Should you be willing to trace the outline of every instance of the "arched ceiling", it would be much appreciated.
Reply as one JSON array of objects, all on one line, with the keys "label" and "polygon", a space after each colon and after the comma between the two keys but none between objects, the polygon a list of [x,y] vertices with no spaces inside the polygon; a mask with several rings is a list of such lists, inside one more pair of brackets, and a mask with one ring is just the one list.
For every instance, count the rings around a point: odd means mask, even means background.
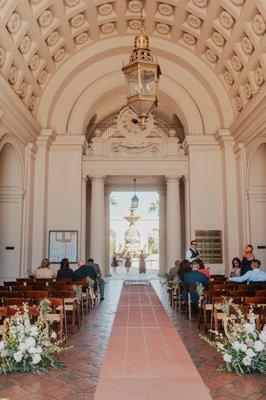
[{"label": "arched ceiling", "polygon": [[[135,34],[139,31],[141,0],[0,0],[0,71],[31,112],[35,113],[36,106],[49,82],[58,69],[83,49],[108,38]],[[144,0],[144,11],[145,29],[149,35],[175,43],[189,50],[207,64],[222,82],[234,104],[235,110],[239,113],[262,87],[264,82],[266,63],[266,0]]]}]

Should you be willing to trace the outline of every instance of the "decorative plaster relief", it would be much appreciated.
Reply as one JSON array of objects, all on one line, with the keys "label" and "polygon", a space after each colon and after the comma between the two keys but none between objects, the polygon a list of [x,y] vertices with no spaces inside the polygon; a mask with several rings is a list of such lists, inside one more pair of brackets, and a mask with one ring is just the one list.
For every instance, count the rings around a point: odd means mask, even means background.
[{"label": "decorative plaster relief", "polygon": [[261,86],[264,82],[264,77],[262,68],[259,66],[255,71],[254,73],[254,77],[255,83],[259,86]]},{"label": "decorative plaster relief", "polygon": [[195,45],[196,41],[196,38],[192,35],[186,32],[184,32],[183,35],[183,39],[187,44],[191,45]]},{"label": "decorative plaster relief", "polygon": [[154,155],[160,152],[160,147],[158,143],[148,143],[143,142],[139,144],[123,143],[125,142],[119,141],[121,142],[112,143],[111,147],[111,151],[112,151],[114,155],[120,155],[124,153],[135,155],[147,154],[148,155]]},{"label": "decorative plaster relief", "polygon": [[56,30],[54,31],[47,37],[46,41],[48,45],[49,47],[50,45],[50,47],[55,45],[59,39],[60,35],[58,31]]},{"label": "decorative plaster relief", "polygon": [[29,35],[25,35],[23,38],[19,47],[19,49],[23,55],[24,54],[27,53],[30,48],[31,44],[31,39]]},{"label": "decorative plaster relief", "polygon": [[82,44],[86,42],[88,40],[89,36],[87,32],[82,32],[82,33],[75,37],[75,39],[74,39],[76,44]]},{"label": "decorative plaster relief", "polygon": [[219,47],[223,47],[225,43],[225,39],[224,38],[221,34],[216,31],[214,31],[212,37],[214,44],[215,44]]},{"label": "decorative plaster relief", "polygon": [[169,17],[169,16],[173,14],[174,10],[173,6],[172,6],[169,4],[164,3],[160,3],[158,7],[158,10],[161,15]]},{"label": "decorative plaster relief", "polygon": [[243,5],[243,4],[245,0],[231,0],[232,4],[236,5],[237,6]]},{"label": "decorative plaster relief", "polygon": [[6,54],[5,50],[1,45],[0,47],[0,66],[1,68],[4,64],[6,59]]},{"label": "decorative plaster relief", "polygon": [[16,12],[13,12],[10,17],[7,23],[7,29],[8,29],[10,33],[15,34],[19,29],[21,25],[21,19],[20,15]]},{"label": "decorative plaster relief", "polygon": [[9,78],[8,78],[10,83],[13,85],[15,85],[17,81],[18,73],[18,72],[17,68],[13,65],[12,65],[9,72]]},{"label": "decorative plaster relief", "polygon": [[29,1],[33,4],[37,4],[40,3],[41,0],[31,0]]},{"label": "decorative plaster relief", "polygon": [[7,0],[0,0],[0,7],[3,7],[6,3]]},{"label": "decorative plaster relief", "polygon": [[205,55],[209,62],[210,61],[212,63],[216,62],[218,57],[217,56],[214,52],[214,51],[208,48],[209,49],[206,49]]},{"label": "decorative plaster relief", "polygon": [[32,71],[36,70],[38,67],[40,63],[40,58],[38,54],[36,53],[33,57],[31,61],[29,66]]},{"label": "decorative plaster relief", "polygon": [[236,71],[240,71],[243,67],[242,63],[240,59],[237,55],[234,55],[231,60],[232,65],[233,67]]},{"label": "decorative plaster relief", "polygon": [[193,3],[198,7],[202,8],[206,7],[207,3],[208,0],[193,0]]},{"label": "decorative plaster relief", "polygon": [[199,28],[200,28],[202,24],[202,20],[196,16],[192,14],[189,14],[187,18],[187,20],[188,24],[194,28],[198,29]]},{"label": "decorative plaster relief", "polygon": [[118,128],[121,133],[126,137],[131,138],[141,137],[145,137],[150,133],[153,126],[153,119],[151,114],[149,114],[145,124],[146,125],[142,126],[139,124],[138,118],[134,111],[129,107],[124,107],[120,112],[118,116],[117,123]]},{"label": "decorative plaster relief", "polygon": [[32,95],[30,99],[29,106],[30,111],[33,111],[35,107],[36,103],[36,96],[34,95]]},{"label": "decorative plaster relief", "polygon": [[252,22],[252,26],[255,33],[260,36],[261,35],[263,35],[266,29],[266,23],[264,19],[261,14],[258,13],[254,18]]},{"label": "decorative plaster relief", "polygon": [[81,0],[65,0],[65,2],[66,6],[71,7],[73,7],[77,5],[80,1]]},{"label": "decorative plaster relief", "polygon": [[247,99],[250,99],[252,97],[252,93],[251,86],[249,82],[247,82],[244,86],[244,94]]},{"label": "decorative plaster relief", "polygon": [[140,20],[134,19],[132,21],[131,19],[128,23],[129,28],[133,30],[138,30],[140,29],[142,24]]},{"label": "decorative plaster relief", "polygon": [[26,82],[23,81],[21,85],[19,90],[20,92],[20,94],[19,94],[22,99],[25,98],[27,93],[28,87],[26,83]]},{"label": "decorative plaster relief", "polygon": [[253,51],[253,46],[251,40],[246,36],[244,36],[241,41],[241,46],[243,51],[248,55],[250,55]]},{"label": "decorative plaster relief", "polygon": [[113,7],[112,3],[103,3],[105,4],[101,4],[98,8],[98,13],[102,16],[107,16],[112,13],[113,9]]},{"label": "decorative plaster relief", "polygon": [[115,24],[113,22],[109,22],[111,23],[108,23],[101,25],[101,30],[103,34],[109,34],[113,32],[115,28]]},{"label": "decorative plaster relief", "polygon": [[164,35],[169,33],[171,29],[169,25],[164,23],[158,23],[157,22],[156,27],[157,32]]},{"label": "decorative plaster relief", "polygon": [[55,62],[59,62],[64,58],[65,54],[65,50],[63,47],[58,50],[56,52],[53,57],[53,58]]},{"label": "decorative plaster relief", "polygon": [[242,108],[242,104],[240,96],[236,96],[238,97],[235,97],[235,107],[237,111],[241,111],[243,107]]},{"label": "decorative plaster relief", "polygon": [[133,13],[139,13],[141,10],[142,5],[141,0],[130,0],[128,6],[129,11]]},{"label": "decorative plaster relief", "polygon": [[81,26],[84,22],[85,21],[85,17],[84,14],[79,14],[75,15],[72,19],[71,17],[70,23],[73,28],[77,28]]},{"label": "decorative plaster relief", "polygon": [[39,74],[37,80],[39,84],[45,83],[43,82],[45,81],[47,76],[47,72],[46,69],[43,69]]},{"label": "decorative plaster relief", "polygon": [[53,20],[53,14],[51,10],[49,9],[47,9],[47,10],[43,12],[41,16],[39,18],[39,25],[43,28],[45,28],[50,25]]},{"label": "decorative plaster relief", "polygon": [[234,82],[233,78],[232,77],[232,76],[228,70],[227,69],[224,73],[224,78],[226,82],[230,85],[232,85]]},{"label": "decorative plaster relief", "polygon": [[219,20],[221,24],[224,28],[228,29],[232,28],[234,24],[234,20],[232,16],[226,11],[222,11],[220,14]]}]

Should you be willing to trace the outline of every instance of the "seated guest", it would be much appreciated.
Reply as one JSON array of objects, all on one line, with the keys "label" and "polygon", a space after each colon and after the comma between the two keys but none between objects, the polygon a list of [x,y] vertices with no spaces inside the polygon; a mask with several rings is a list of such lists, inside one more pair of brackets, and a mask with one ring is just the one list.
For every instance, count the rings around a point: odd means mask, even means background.
[{"label": "seated guest", "polygon": [[261,270],[260,269],[261,263],[259,260],[255,259],[251,262],[251,270],[246,272],[244,275],[237,277],[233,277],[229,278],[230,281],[237,282],[248,282],[246,283],[255,282],[253,283],[260,282],[266,282],[266,272]]},{"label": "seated guest", "polygon": [[230,275],[230,277],[235,277],[240,276],[241,272],[242,265],[240,259],[238,257],[234,257],[232,261],[232,269]]},{"label": "seated guest", "polygon": [[181,281],[183,281],[184,277],[184,275],[192,270],[190,262],[186,259],[185,259],[183,260],[182,260],[179,266],[179,268],[177,272],[177,274]]},{"label": "seated guest", "polygon": [[61,261],[61,265],[59,270],[57,272],[57,278],[73,278],[73,271],[70,267],[69,264],[69,260],[67,258],[63,258]]},{"label": "seated guest", "polygon": [[83,279],[89,277],[95,281],[97,279],[97,275],[95,269],[93,265],[93,263],[87,263],[80,266],[79,267],[79,268],[74,271],[73,276],[74,279]]},{"label": "seated guest", "polygon": [[211,275],[208,268],[206,268],[205,264],[204,266],[204,262],[201,259],[197,260],[199,268],[198,271],[201,273],[205,274],[207,276],[209,283],[211,279]]},{"label": "seated guest", "polygon": [[177,277],[177,273],[179,269],[181,261],[180,260],[176,260],[174,266],[175,267],[170,268],[169,274],[168,275],[168,279],[173,279],[176,275]]},{"label": "seated guest", "polygon": [[34,275],[35,278],[38,279],[43,279],[48,278],[46,279],[51,279],[55,277],[55,273],[53,269],[50,267],[50,263],[49,259],[45,258],[46,259],[43,259],[39,267],[35,270]]},{"label": "seated guest", "polygon": [[241,276],[245,274],[246,272],[251,270],[252,269],[251,266],[252,261],[255,259],[253,252],[253,247],[251,244],[247,244],[244,250],[243,254],[241,270]]},{"label": "seated guest", "polygon": [[[207,287],[208,283],[208,277],[203,273],[199,272],[199,265],[198,260],[195,260],[191,263],[192,271],[185,273],[183,283],[184,287],[182,297],[186,299],[188,298],[188,291],[189,285],[198,284],[202,284],[203,288]],[[191,292],[191,301],[193,306],[194,304],[194,311],[196,310],[198,301],[199,299],[198,295],[196,291],[192,291],[194,292]]]},{"label": "seated guest", "polygon": [[101,270],[98,264],[94,263],[94,261],[91,257],[90,259],[88,259],[87,265],[92,264],[94,268],[97,275],[97,279],[100,291],[100,300],[103,301],[104,299],[104,294],[105,282],[103,278],[102,280],[102,275]]}]

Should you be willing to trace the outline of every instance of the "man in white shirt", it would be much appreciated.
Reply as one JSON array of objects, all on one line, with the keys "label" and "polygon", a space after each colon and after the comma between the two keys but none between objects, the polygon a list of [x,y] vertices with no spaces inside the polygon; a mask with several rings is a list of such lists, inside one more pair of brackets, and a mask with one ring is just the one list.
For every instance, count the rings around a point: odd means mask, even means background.
[{"label": "man in white shirt", "polygon": [[266,282],[266,272],[260,270],[261,263],[259,260],[255,259],[254,259],[251,264],[251,266],[252,270],[247,271],[244,275],[238,277],[234,277],[228,279],[231,281],[236,282],[246,282],[247,280],[247,283],[252,282]]},{"label": "man in white shirt", "polygon": [[185,258],[190,262],[194,261],[195,260],[200,259],[201,257],[197,249],[197,244],[196,240],[192,240],[190,249],[186,251],[186,255]]}]

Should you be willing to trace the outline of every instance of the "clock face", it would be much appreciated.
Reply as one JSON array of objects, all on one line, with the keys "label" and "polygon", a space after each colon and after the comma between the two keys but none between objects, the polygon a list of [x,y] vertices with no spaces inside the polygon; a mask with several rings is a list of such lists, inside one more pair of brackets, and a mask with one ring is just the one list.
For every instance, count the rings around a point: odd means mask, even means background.
[{"label": "clock face", "polygon": [[129,107],[124,107],[121,111],[118,117],[118,127],[121,132],[125,137],[130,138],[143,138],[147,136],[150,132],[153,126],[153,118],[151,114],[149,114],[143,126],[141,123],[141,121],[136,113]]}]

